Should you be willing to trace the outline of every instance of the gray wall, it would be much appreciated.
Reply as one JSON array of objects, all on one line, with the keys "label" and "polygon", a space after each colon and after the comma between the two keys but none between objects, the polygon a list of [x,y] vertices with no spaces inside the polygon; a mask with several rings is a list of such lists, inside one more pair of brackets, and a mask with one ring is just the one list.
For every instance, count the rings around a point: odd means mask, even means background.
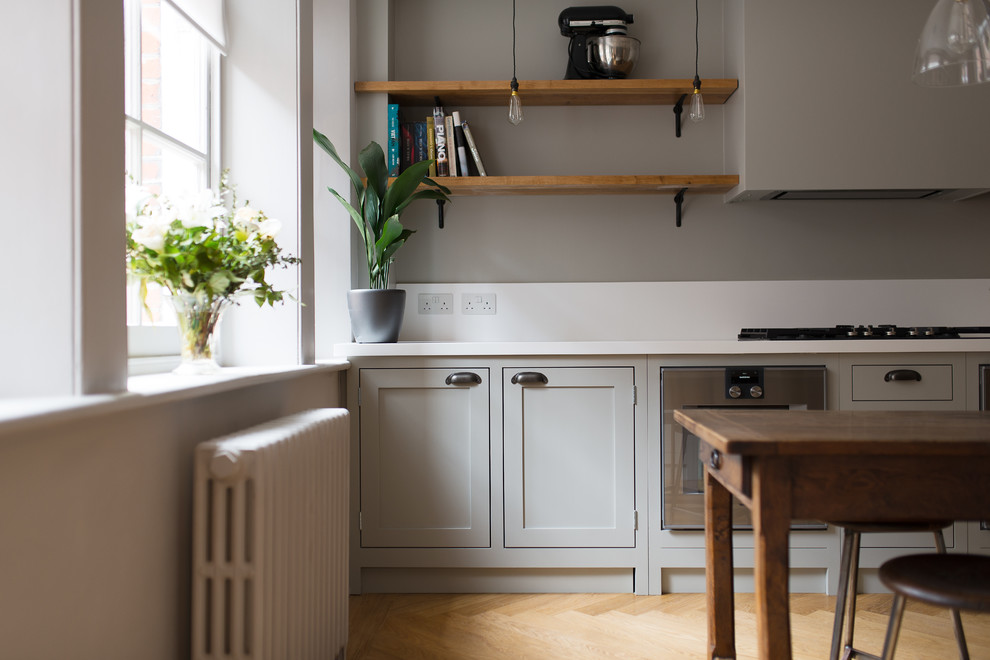
[{"label": "gray wall", "polygon": [[[558,196],[457,198],[448,206],[446,228],[437,229],[435,205],[424,202],[404,215],[404,223],[417,231],[397,259],[398,279],[407,282],[671,281],[684,280],[973,278],[990,276],[984,248],[990,238],[990,196],[961,202],[909,201],[755,202],[724,204],[720,195],[687,196],[683,227],[675,229],[672,197],[658,196]],[[471,124],[490,174],[725,174],[723,119],[735,110],[731,101],[725,106],[709,106],[705,123],[685,125],[683,138],[674,138],[672,107],[525,107],[526,119],[518,128],[506,124],[504,108],[457,107]],[[453,0],[394,0],[392,67],[395,79],[511,79],[511,3]],[[636,78],[692,78],[694,71],[694,2],[624,0],[619,6],[636,16],[629,33],[643,41]],[[570,2],[533,0],[517,3],[517,78],[522,79],[562,79],[568,40],[558,32],[556,17]],[[701,2],[700,77],[725,77],[724,42],[738,26],[723,24],[723,3],[709,0]],[[379,97],[371,104],[359,105],[357,146],[384,138],[384,99]],[[857,98],[848,99],[849,121],[856,122]],[[416,119],[427,109],[404,109],[406,119]],[[386,78],[381,65],[377,71],[360,70],[360,75]],[[446,27],[438,38],[429,38],[439,20]],[[806,117],[809,132],[821,123],[814,115]],[[361,28],[386,37],[387,26]]]}]

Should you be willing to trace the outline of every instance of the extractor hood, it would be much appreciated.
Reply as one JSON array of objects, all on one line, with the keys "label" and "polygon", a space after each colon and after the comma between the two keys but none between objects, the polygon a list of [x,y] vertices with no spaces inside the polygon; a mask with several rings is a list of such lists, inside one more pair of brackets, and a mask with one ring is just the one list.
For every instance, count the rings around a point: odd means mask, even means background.
[{"label": "extractor hood", "polygon": [[790,0],[734,0],[725,3],[726,76],[739,78],[739,88],[725,105],[725,171],[739,174],[741,183],[726,194],[725,201],[790,200],[960,200],[990,191],[990,133],[985,126],[990,104],[990,85],[949,88],[920,87],[911,81],[915,44],[931,10],[932,0],[835,0],[817,3],[797,3]]}]

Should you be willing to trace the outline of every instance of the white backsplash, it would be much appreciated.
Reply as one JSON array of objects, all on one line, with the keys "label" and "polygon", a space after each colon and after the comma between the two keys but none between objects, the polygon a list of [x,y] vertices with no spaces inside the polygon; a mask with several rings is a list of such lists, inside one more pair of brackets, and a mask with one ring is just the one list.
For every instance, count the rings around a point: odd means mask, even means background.
[{"label": "white backsplash", "polygon": [[[406,310],[400,341],[637,341],[734,340],[742,327],[829,327],[840,324],[893,324],[903,326],[990,326],[990,279],[959,279],[953,280],[864,280],[584,283],[443,283],[435,284],[399,283],[407,292]],[[470,315],[461,313],[463,293],[495,293],[497,312],[493,315]],[[452,293],[454,313],[426,315],[418,313],[419,293]]]}]

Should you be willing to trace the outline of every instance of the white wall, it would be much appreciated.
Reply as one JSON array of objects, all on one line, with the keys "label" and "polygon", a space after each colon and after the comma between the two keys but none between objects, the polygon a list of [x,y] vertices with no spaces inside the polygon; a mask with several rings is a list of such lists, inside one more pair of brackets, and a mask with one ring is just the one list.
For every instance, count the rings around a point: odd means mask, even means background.
[{"label": "white wall", "polygon": [[[400,282],[642,282],[748,280],[984,278],[990,276],[985,247],[990,241],[990,196],[962,202],[910,201],[763,202],[724,204],[720,195],[686,195],[683,227],[676,229],[671,195],[457,197],[447,208],[445,229],[438,229],[433,203],[413,205],[402,222],[418,231],[398,254],[396,269]],[[732,99],[724,106],[709,106],[703,124],[686,123],[682,139],[674,138],[672,107],[525,108],[526,120],[516,129],[504,122],[504,108],[463,107],[491,174],[734,173],[724,165],[724,121],[739,121]],[[395,79],[511,79],[511,9],[509,3],[458,2],[454,0],[419,0],[394,3],[395,29],[389,34],[386,21],[376,20],[378,40],[363,42],[363,57],[381,56],[383,41],[392,35]],[[694,3],[658,3],[647,0],[626,0],[618,5],[636,17],[628,31],[644,43],[635,77],[692,78],[694,71]],[[555,18],[570,2],[534,0],[517,5],[519,79],[558,79],[563,76],[567,39],[560,35]],[[742,1],[701,2],[700,77],[728,76],[733,63],[725,60],[724,42],[743,38],[741,24],[730,14]],[[384,138],[384,97],[379,95],[356,128],[360,144]],[[800,117],[809,132],[836,125],[835,116],[817,116],[812,108]],[[796,31],[809,29],[808,19],[824,5],[799,9],[791,2]],[[452,27],[441,40],[423,40],[437,15]],[[844,122],[857,123],[858,98],[848,97]],[[931,118],[930,130],[936,134],[949,115]],[[364,74],[385,77],[383,65]],[[782,80],[780,93],[787,96],[787,80]],[[800,53],[782,53],[779,57],[800,57]]]}]

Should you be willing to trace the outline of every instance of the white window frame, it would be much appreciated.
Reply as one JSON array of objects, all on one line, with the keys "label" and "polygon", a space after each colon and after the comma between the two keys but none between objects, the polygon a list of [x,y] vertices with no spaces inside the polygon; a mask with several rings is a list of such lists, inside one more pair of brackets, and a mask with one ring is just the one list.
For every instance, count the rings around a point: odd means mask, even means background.
[{"label": "white window frame", "polygon": [[[142,171],[142,136],[149,133],[160,141],[205,161],[207,174],[206,187],[215,187],[219,183],[221,171],[222,106],[221,101],[221,52],[213,40],[203,37],[209,53],[207,64],[206,152],[202,151],[145,122],[142,118],[142,95],[141,0],[125,0],[125,27],[128,44],[132,45],[125,54],[128,60],[130,98],[126,99],[125,107],[135,114],[125,113],[125,123],[130,161],[126,163],[127,170],[140,184]],[[133,375],[171,369],[180,351],[176,326],[127,324],[129,373]],[[185,12],[170,6],[179,20],[184,21],[202,33]],[[170,2],[161,0],[162,10]]]}]

